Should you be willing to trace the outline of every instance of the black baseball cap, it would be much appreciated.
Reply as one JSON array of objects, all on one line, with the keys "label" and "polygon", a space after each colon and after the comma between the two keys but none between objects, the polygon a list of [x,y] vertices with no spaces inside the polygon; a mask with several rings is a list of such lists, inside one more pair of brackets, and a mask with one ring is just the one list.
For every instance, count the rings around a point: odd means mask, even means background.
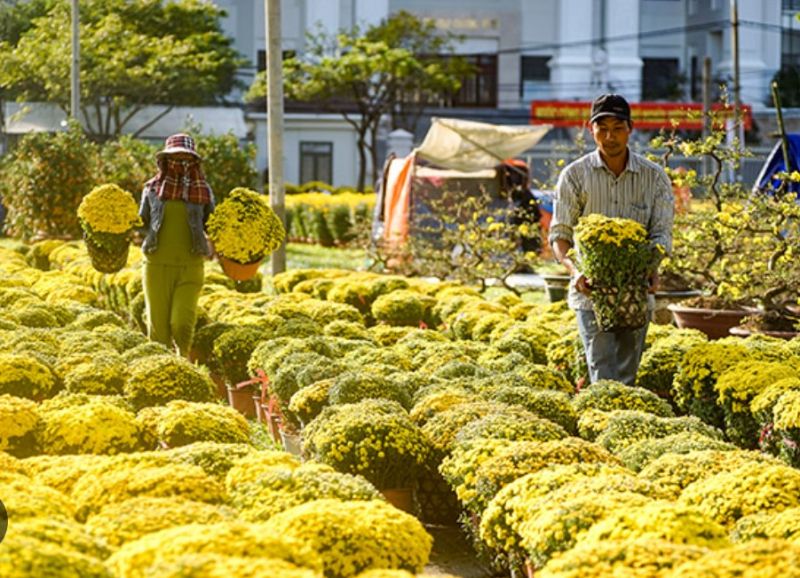
[{"label": "black baseball cap", "polygon": [[625,98],[617,94],[603,94],[595,99],[592,104],[590,118],[590,124],[603,117],[612,116],[631,123],[631,114],[630,107]]}]

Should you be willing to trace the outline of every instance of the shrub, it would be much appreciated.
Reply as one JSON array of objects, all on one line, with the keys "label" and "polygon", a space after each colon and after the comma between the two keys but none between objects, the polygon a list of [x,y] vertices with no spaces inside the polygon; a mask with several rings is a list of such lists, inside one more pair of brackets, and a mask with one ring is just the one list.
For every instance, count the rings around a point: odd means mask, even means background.
[{"label": "shrub", "polygon": [[301,425],[308,424],[321,413],[323,409],[329,405],[329,393],[334,382],[334,379],[322,379],[300,389],[291,396],[289,404],[289,411],[300,421]]},{"label": "shrub", "polygon": [[761,578],[787,578],[797,576],[797,569],[800,564],[800,548],[795,544],[781,540],[754,540],[754,541],[728,548],[712,551],[700,557],[677,566],[670,575],[670,578],[732,578],[742,576],[757,576]]},{"label": "shrub", "polygon": [[742,516],[759,512],[777,512],[800,505],[800,473],[796,469],[781,465],[750,463],[730,471],[725,471],[696,482],[685,488],[680,497],[680,503],[697,506],[700,510],[721,524],[730,527]]},{"label": "shrub", "polygon": [[171,462],[181,463],[199,466],[208,474],[223,482],[229,470],[242,458],[256,452],[252,445],[240,443],[195,442],[190,444],[169,449],[165,454]]},{"label": "shrub", "polygon": [[59,385],[56,376],[51,368],[33,356],[20,353],[0,353],[0,394],[7,394],[36,400],[40,400],[51,396],[55,393]]},{"label": "shrub", "polygon": [[118,395],[123,393],[127,372],[127,366],[119,354],[94,355],[91,361],[81,363],[71,368],[64,376],[65,389],[69,392],[102,395]]},{"label": "shrub", "polygon": [[643,439],[661,438],[678,433],[693,433],[721,440],[722,433],[693,416],[675,417],[660,417],[646,412],[631,410],[618,410],[610,413],[607,424],[595,441],[613,453],[617,453]]},{"label": "shrub", "polygon": [[644,479],[659,483],[676,496],[692,483],[709,478],[719,473],[731,471],[748,464],[760,463],[777,465],[781,463],[776,459],[758,452],[738,450],[728,451],[722,450],[697,450],[685,454],[667,453],[654,460],[642,469],[638,476]]},{"label": "shrub", "polygon": [[250,428],[248,422],[239,412],[230,407],[212,403],[200,403],[175,400],[168,403],[162,408],[157,408],[157,422],[152,435],[168,447],[183,446],[202,441],[229,444],[249,444]]},{"label": "shrub", "polygon": [[296,507],[270,518],[270,528],[277,534],[299,540],[308,547],[320,553],[325,575],[330,578],[348,578],[370,568],[392,568],[418,572],[426,565],[431,550],[432,539],[417,519],[381,501],[362,501],[316,500]]},{"label": "shrub", "polygon": [[[26,457],[38,452],[35,433],[40,422],[40,418],[36,402],[5,394],[0,396],[0,451],[9,453],[18,457]],[[1,467],[0,472],[5,470]]]},{"label": "shrub", "polygon": [[[422,427],[434,416],[455,406],[477,400],[476,396],[464,388],[442,384],[437,384],[432,387],[428,387],[421,390],[415,397],[416,400],[410,412],[411,419],[418,425]],[[418,394],[424,392],[424,396]]]},{"label": "shrub", "polygon": [[525,324],[516,324],[512,326],[492,333],[490,342],[492,346],[501,351],[510,351],[520,343],[528,344],[530,352],[528,356],[529,360],[536,364],[548,364],[547,352],[551,344],[558,340],[558,335],[553,331],[543,326],[527,323]]},{"label": "shrub", "polygon": [[671,569],[687,561],[696,560],[709,551],[705,548],[655,540],[635,540],[600,543],[589,543],[581,544],[550,561],[541,571],[537,572],[537,578],[577,578],[581,576],[590,576],[594,578],[609,578],[628,575],[655,576],[665,575]]},{"label": "shrub", "polygon": [[718,395],[717,404],[723,408],[725,430],[729,439],[738,445],[751,449],[757,447],[759,439],[759,429],[758,424],[750,411],[750,404],[757,395],[771,385],[783,379],[800,377],[798,370],[788,365],[778,362],[744,361],[732,366],[721,374],[715,386]]},{"label": "shrub", "polygon": [[146,535],[135,541],[127,543],[108,559],[107,564],[121,578],[143,578],[150,575],[159,565],[172,562],[181,557],[202,554],[214,554],[251,559],[256,558],[269,558],[289,562],[298,566],[316,570],[320,569],[319,559],[313,551],[298,540],[281,533],[268,526],[234,521],[214,524],[191,524],[167,529]]},{"label": "shrub", "polygon": [[75,215],[83,195],[94,186],[97,173],[97,150],[95,145],[89,141],[77,123],[71,123],[67,131],[29,133],[4,159],[2,170],[2,199],[8,211],[4,229],[13,236],[27,240],[39,234],[50,237],[65,237],[76,238],[80,236],[80,227]]},{"label": "shrub", "polygon": [[10,535],[3,545],[4,554],[0,559],[0,574],[4,576],[13,576],[17,578],[37,578],[45,576],[52,578],[65,578],[77,576],[88,578],[113,578],[112,574],[99,559],[75,551],[69,547],[43,541],[21,534]]},{"label": "shrub", "polygon": [[339,404],[356,403],[365,399],[385,399],[397,402],[407,410],[411,405],[411,397],[408,391],[402,388],[396,383],[387,378],[360,371],[347,371],[335,377],[329,391],[329,400],[331,404]]},{"label": "shrub", "polygon": [[773,413],[774,419],[774,433],[778,447],[778,454],[791,465],[796,467],[800,462],[800,391],[787,391],[780,397],[775,405]]},{"label": "shrub", "polygon": [[233,133],[222,134],[218,135],[197,133],[196,139],[198,152],[203,158],[203,168],[208,182],[214,192],[217,203],[221,203],[235,187],[256,188],[258,177],[255,167],[256,147],[252,144],[241,145],[239,141]]},{"label": "shrub", "polygon": [[567,499],[551,502],[536,512],[532,512],[531,517],[519,523],[516,529],[520,537],[522,546],[527,553],[532,564],[537,568],[541,568],[553,557],[573,548],[582,535],[594,525],[618,510],[626,511],[646,504],[651,501],[643,495],[634,493],[605,492],[584,494]]},{"label": "shrub", "polygon": [[518,405],[539,416],[554,422],[571,434],[576,433],[577,423],[577,413],[571,403],[571,396],[565,392],[544,390],[537,390],[524,387],[516,387],[512,385],[501,385],[488,393],[487,397],[491,400],[511,405]]},{"label": "shrub", "polygon": [[266,340],[271,336],[261,328],[249,326],[240,326],[224,331],[215,338],[212,351],[215,362],[227,383],[234,385],[250,379],[247,369],[247,364],[253,352],[260,343]]},{"label": "shrub", "polygon": [[282,451],[258,451],[237,459],[226,475],[225,482],[226,489],[229,494],[233,495],[243,492],[242,488],[255,482],[262,476],[280,470],[291,470],[300,466],[300,460],[295,456]]},{"label": "shrub", "polygon": [[237,516],[236,511],[224,506],[214,505],[196,501],[159,497],[135,497],[121,502],[108,504],[98,513],[91,516],[86,523],[86,529],[103,540],[115,549],[149,534],[166,529],[189,524],[212,524],[234,520]]},{"label": "shrub", "polygon": [[713,549],[723,548],[729,545],[727,530],[697,509],[665,501],[658,501],[628,508],[611,513],[589,529],[581,541],[600,543],[608,541],[624,541],[641,539],[656,540],[664,540],[674,543],[698,546]]},{"label": "shrub", "polygon": [[796,543],[796,537],[800,532],[800,508],[790,508],[781,512],[775,513],[758,513],[745,516],[739,519],[731,532],[731,539],[735,542],[741,543],[756,539],[787,539]]},{"label": "shrub", "polygon": [[395,326],[419,326],[425,320],[430,321],[431,310],[436,300],[415,291],[407,290],[398,290],[378,297],[372,304],[371,309],[372,315],[377,322]]},{"label": "shrub", "polygon": [[202,553],[178,556],[157,563],[148,568],[148,575],[157,576],[161,578],[227,578],[233,576],[240,578],[258,578],[264,576],[274,576],[282,578],[319,578],[320,574],[311,569],[299,567],[286,561],[269,557],[261,558],[246,558],[235,556]]},{"label": "shrub", "polygon": [[661,438],[647,438],[639,441],[625,448],[618,455],[625,465],[631,469],[638,472],[654,460],[665,454],[684,454],[694,451],[710,450],[727,451],[737,450],[735,445],[694,432],[682,432]]},{"label": "shrub", "polygon": [[328,407],[303,430],[303,450],[309,455],[343,473],[360,474],[381,490],[413,486],[417,471],[427,460],[430,450],[429,444],[422,432],[411,420],[399,404],[385,400],[366,400],[361,402]]},{"label": "shrub", "polygon": [[488,457],[480,447],[474,447],[462,452],[456,452],[442,463],[440,470],[445,478],[454,488],[459,498],[468,510],[475,513],[481,513],[491,500],[505,485],[522,476],[556,464],[585,463],[598,462],[612,464],[620,464],[620,462],[600,446],[577,438],[569,437],[559,440],[543,442],[521,441],[496,444],[494,450],[489,452]]},{"label": "shrub", "polygon": [[326,466],[310,464],[291,470],[275,470],[263,475],[256,481],[239,488],[231,497],[232,504],[242,511],[242,518],[248,521],[265,521],[277,514],[299,505],[319,499],[335,499],[347,501],[365,501],[382,499],[382,495],[365,478],[328,470]]},{"label": "shrub", "polygon": [[481,540],[494,550],[501,551],[510,558],[510,563],[521,562],[522,557],[527,555],[521,545],[521,538],[517,532],[519,525],[535,515],[541,500],[574,481],[597,476],[607,480],[612,476],[627,476],[634,480],[636,479],[620,466],[601,463],[554,465],[520,477],[504,486],[491,500],[481,516],[479,533]]},{"label": "shrub", "polygon": [[74,485],[81,476],[91,469],[106,463],[111,460],[112,456],[87,454],[79,455],[41,455],[21,461],[23,472],[38,482],[69,496]]},{"label": "shrub", "polygon": [[520,407],[508,406],[499,411],[491,413],[481,418],[472,421],[462,427],[456,435],[455,440],[456,445],[468,445],[475,440],[484,439],[504,439],[512,441],[547,441],[561,439],[568,436],[567,432],[557,424],[537,416]]},{"label": "shrub", "polygon": [[187,361],[174,355],[147,357],[132,364],[124,390],[128,399],[136,409],[157,405],[162,405],[174,399],[201,402],[214,400],[215,388],[209,377]]},{"label": "shrub", "polygon": [[99,559],[106,559],[110,553],[107,543],[101,538],[91,533],[87,528],[73,520],[69,520],[38,518],[31,518],[14,524],[13,529],[14,535],[31,538],[45,545],[61,546],[70,551]]},{"label": "shrub", "polygon": [[135,451],[141,449],[140,430],[134,414],[125,407],[121,399],[104,396],[91,396],[83,394],[68,394],[59,396],[42,404],[40,409],[41,427],[37,435],[43,452],[49,454],[115,454]]},{"label": "shrub", "polygon": [[624,384],[610,380],[599,380],[579,392],[573,399],[573,406],[580,415],[589,409],[602,411],[625,410],[635,410],[649,413],[662,417],[670,417],[674,415],[669,403],[659,397],[654,393],[642,388],[628,386]]},{"label": "shrub", "polygon": [[116,139],[105,143],[99,149],[100,173],[102,177],[102,182],[114,183],[124,190],[133,192],[138,202],[143,183],[150,177],[153,170],[153,161],[156,149],[146,142],[127,135],[122,135]]},{"label": "shrub", "polygon": [[0,478],[0,491],[9,519],[16,523],[28,519],[37,518],[55,520],[73,520],[75,513],[75,505],[72,499],[60,492],[47,486],[38,483],[26,476],[18,474],[8,474]]},{"label": "shrub", "polygon": [[705,335],[696,330],[678,330],[664,338],[658,340],[643,353],[641,361],[636,378],[636,384],[655,393],[663,399],[671,399],[674,376],[678,371],[684,355],[693,346],[707,341]]},{"label": "shrub", "polygon": [[452,449],[456,436],[462,427],[471,422],[507,407],[503,404],[484,401],[477,401],[456,405],[433,416],[425,423],[422,429],[423,433],[430,441],[434,451],[434,457],[437,462],[444,458]]},{"label": "shrub", "polygon": [[716,404],[717,394],[714,388],[719,376],[728,368],[749,357],[749,350],[739,342],[723,341],[696,344],[685,353],[680,368],[673,381],[674,400],[679,409],[686,413],[697,416],[707,423],[719,428],[724,428],[722,409]]},{"label": "shrub", "polygon": [[221,484],[206,474],[200,467],[186,464],[148,463],[144,461],[128,461],[120,460],[106,463],[91,469],[75,483],[72,494],[77,506],[76,518],[80,521],[84,521],[91,515],[100,511],[108,504],[122,502],[133,497],[178,497],[182,499],[218,504],[224,502],[224,491]]}]

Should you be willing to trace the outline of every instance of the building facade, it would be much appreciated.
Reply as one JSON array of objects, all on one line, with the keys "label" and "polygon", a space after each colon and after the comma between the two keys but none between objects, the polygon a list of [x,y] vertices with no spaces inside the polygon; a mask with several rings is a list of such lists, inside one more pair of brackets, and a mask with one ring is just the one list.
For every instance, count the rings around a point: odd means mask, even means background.
[{"label": "building facade", "polygon": [[[321,30],[329,32],[374,24],[402,9],[434,22],[438,29],[458,35],[456,51],[468,58],[477,71],[463,80],[462,87],[447,109],[431,110],[430,115],[462,117],[511,124],[528,123],[531,100],[584,101],[608,90],[621,93],[631,101],[697,101],[701,100],[703,60],[710,56],[713,84],[733,86],[734,66],[733,35],[730,0],[474,0],[285,0],[281,3],[284,52],[303,53],[306,33]],[[800,6],[798,0],[738,0],[739,76],[742,102],[751,105],[756,114],[770,106],[769,82],[782,66],[800,66],[800,24],[794,17]],[[337,115],[292,111],[292,104],[287,102],[285,164],[285,178],[292,183],[327,178],[335,185],[353,185],[357,171],[354,137],[348,138],[349,126]],[[214,0],[228,15],[223,25],[239,51],[251,64],[240,71],[241,80],[247,84],[265,64],[266,37],[263,0]],[[266,168],[265,114],[247,113],[259,148],[258,168]]]}]

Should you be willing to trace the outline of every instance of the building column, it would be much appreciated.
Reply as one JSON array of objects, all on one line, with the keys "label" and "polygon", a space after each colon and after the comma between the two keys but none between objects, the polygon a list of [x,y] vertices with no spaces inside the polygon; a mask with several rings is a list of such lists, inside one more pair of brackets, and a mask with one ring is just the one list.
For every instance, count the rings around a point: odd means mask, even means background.
[{"label": "building column", "polygon": [[367,27],[379,24],[381,20],[389,17],[389,4],[388,0],[355,0],[355,23]]},{"label": "building column", "polygon": [[306,0],[305,14],[306,18],[306,31],[314,33],[321,27],[327,34],[336,34],[342,26],[340,19],[340,4],[339,0]]},{"label": "building column", "polygon": [[[639,41],[636,37],[624,40],[613,40],[606,43],[606,48],[608,67],[608,90],[621,94],[630,102],[637,102],[641,100],[641,84],[643,63],[639,55]],[[630,36],[640,31],[640,0],[601,0],[605,5],[605,38],[610,39],[622,36]]]},{"label": "building column", "polygon": [[589,41],[593,35],[594,0],[560,0],[557,9],[556,24],[558,29],[557,42],[562,45],[554,56],[549,62],[554,98],[566,100],[585,100],[591,97],[592,55],[592,47]]}]

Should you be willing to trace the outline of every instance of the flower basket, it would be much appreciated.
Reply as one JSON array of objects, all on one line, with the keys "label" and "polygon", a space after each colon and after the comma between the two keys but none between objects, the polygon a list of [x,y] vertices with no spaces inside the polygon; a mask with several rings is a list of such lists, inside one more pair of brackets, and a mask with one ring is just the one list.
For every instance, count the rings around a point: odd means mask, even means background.
[{"label": "flower basket", "polygon": [[104,273],[116,273],[126,266],[130,240],[130,234],[134,228],[142,225],[136,201],[130,193],[113,184],[106,184],[96,187],[83,198],[78,209],[78,217],[92,265],[98,271]]},{"label": "flower basket", "polygon": [[591,299],[598,325],[602,331],[608,332],[638,329],[646,325],[648,321],[647,288],[644,284],[639,286],[611,287],[597,286],[593,287]]},{"label": "flower basket", "polygon": [[232,190],[223,202],[214,210],[207,223],[208,235],[219,256],[220,263],[226,275],[235,280],[242,281],[252,278],[257,272],[262,259],[281,246],[285,237],[285,230],[282,222],[269,205],[268,197],[251,190],[243,188],[237,188]]},{"label": "flower basket", "polygon": [[656,268],[664,251],[660,246],[650,247],[645,228],[637,222],[629,219],[613,218],[593,214],[581,218],[576,229],[576,255],[582,272],[592,283],[591,299],[599,327],[603,331],[620,331],[637,329],[645,326],[649,319],[647,303],[648,278]]},{"label": "flower basket", "polygon": [[240,263],[223,255],[219,254],[218,259],[225,275],[236,281],[245,281],[254,277],[258,272],[262,261],[261,259],[248,263]]},{"label": "flower basket", "polygon": [[[104,234],[96,233],[92,235],[84,232],[84,238],[86,247],[93,268],[99,272],[104,273],[116,273],[126,266],[127,262],[130,244],[130,236],[128,233],[118,234],[106,233]],[[98,237],[103,237],[101,242]]]}]

